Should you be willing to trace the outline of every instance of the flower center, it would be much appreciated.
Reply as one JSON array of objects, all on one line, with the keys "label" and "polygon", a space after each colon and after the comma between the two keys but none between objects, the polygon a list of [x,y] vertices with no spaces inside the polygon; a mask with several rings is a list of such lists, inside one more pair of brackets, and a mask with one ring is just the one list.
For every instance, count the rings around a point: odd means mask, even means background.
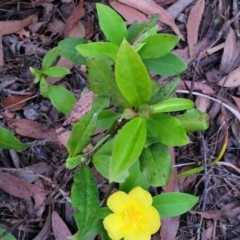
[{"label": "flower center", "polygon": [[133,208],[128,208],[130,209],[125,210],[124,214],[125,220],[128,224],[130,224],[135,227],[136,226],[139,224],[143,217],[141,211],[138,210]]}]

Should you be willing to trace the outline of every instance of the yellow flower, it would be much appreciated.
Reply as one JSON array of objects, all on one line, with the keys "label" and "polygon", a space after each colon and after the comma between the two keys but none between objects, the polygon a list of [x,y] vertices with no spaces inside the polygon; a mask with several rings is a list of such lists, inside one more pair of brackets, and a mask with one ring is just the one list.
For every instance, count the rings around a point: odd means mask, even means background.
[{"label": "yellow flower", "polygon": [[121,191],[117,192],[110,196],[107,202],[107,206],[113,211],[113,214],[108,215],[103,221],[104,227],[107,231],[110,238],[114,240],[119,240],[123,238],[126,240],[150,240],[152,234],[158,231],[161,225],[160,220],[160,216],[158,212],[152,205],[152,198],[149,192],[145,191],[140,187],[136,187],[127,194]]}]

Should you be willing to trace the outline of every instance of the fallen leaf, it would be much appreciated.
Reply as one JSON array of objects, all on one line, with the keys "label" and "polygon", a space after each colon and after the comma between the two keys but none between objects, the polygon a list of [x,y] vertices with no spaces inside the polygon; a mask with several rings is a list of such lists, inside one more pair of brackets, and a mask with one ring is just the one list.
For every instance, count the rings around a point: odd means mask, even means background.
[{"label": "fallen leaf", "polygon": [[42,130],[41,124],[35,121],[27,119],[6,119],[8,126],[12,129],[18,134],[22,136],[29,137],[35,139],[43,139],[47,140],[58,141],[57,137],[56,136],[55,130],[53,129]]},{"label": "fallen leaf", "polygon": [[231,202],[225,205],[219,210],[211,210],[202,212],[198,211],[190,211],[190,213],[194,214],[198,214],[207,219],[219,220],[221,219],[234,218],[240,214],[240,209],[239,202],[235,201],[236,202]]},{"label": "fallen leaf", "polygon": [[[38,206],[40,206],[43,202],[44,201],[46,200],[46,194],[42,193],[34,193],[32,197],[33,197],[34,201],[34,210],[38,208]],[[46,206],[45,205],[44,203],[36,213],[36,216],[40,218],[42,217],[42,213],[44,212]],[[44,186],[42,182],[40,181],[42,180],[37,180],[34,184],[34,185],[39,187],[43,189],[44,189]]]},{"label": "fallen leaf", "polygon": [[219,70],[222,71],[227,74],[228,73],[232,70],[232,68],[236,62],[237,59],[239,55],[240,49],[239,44],[237,41],[236,36],[234,31],[230,26],[229,32],[225,41],[223,54],[222,56],[220,65]]},{"label": "fallen leaf", "polygon": [[64,36],[65,38],[69,37],[70,33],[73,28],[78,22],[83,16],[84,18],[85,12],[83,6],[83,2],[85,1],[81,0],[80,0],[79,4],[74,9],[68,19],[67,19],[64,31]]},{"label": "fallen leaf", "polygon": [[232,97],[234,100],[240,112],[240,98],[233,96]]},{"label": "fallen leaf", "polygon": [[193,49],[194,45],[198,42],[198,35],[199,27],[201,22],[204,9],[205,5],[205,0],[198,0],[192,8],[189,14],[188,20],[187,23],[187,38],[189,50],[189,54],[191,58],[193,55]]},{"label": "fallen leaf", "polygon": [[177,0],[179,1],[175,1],[174,5],[173,3],[170,7],[168,7],[167,11],[174,19],[178,17],[178,16],[187,6],[191,4],[194,0]]},{"label": "fallen leaf", "polygon": [[41,188],[35,185],[30,183],[27,181],[16,177],[10,174],[0,171],[0,189],[5,192],[16,197],[22,198],[24,199],[28,199],[35,194],[48,194],[48,192]]},{"label": "fallen leaf", "polygon": [[60,35],[62,35],[64,31],[65,27],[65,23],[57,18],[56,17],[52,19],[51,22],[48,23],[47,27],[46,32],[50,31],[51,32],[56,33]]},{"label": "fallen leaf", "polygon": [[119,0],[119,2],[130,6],[148,15],[151,14],[158,14],[159,16],[159,21],[160,21],[166,24],[171,27],[176,34],[182,39],[184,39],[175,23],[174,19],[167,11],[152,0],[146,0],[142,1],[136,0]]},{"label": "fallen leaf", "polygon": [[71,239],[72,235],[66,224],[64,222],[60,217],[57,212],[53,211],[52,214],[52,227],[54,235],[56,240],[62,240]]},{"label": "fallen leaf", "polygon": [[84,115],[92,108],[93,98],[94,100],[95,94],[91,91],[82,96],[78,101],[73,108],[73,109],[65,121],[64,120],[63,126],[68,125],[66,124],[71,124],[77,121]]},{"label": "fallen leaf", "polygon": [[237,68],[231,72],[226,76],[221,79],[218,83],[218,85],[231,88],[233,87],[237,87],[240,86],[240,67]]},{"label": "fallen leaf", "polygon": [[177,1],[175,0],[154,0],[155,2],[161,6],[163,6],[171,4]]},{"label": "fallen leaf", "polygon": [[4,99],[1,103],[1,106],[5,109],[10,110],[8,111],[13,111],[21,109],[22,107],[26,105],[28,98],[29,100],[29,95],[13,95],[9,96],[5,98]]},{"label": "fallen leaf", "polygon": [[0,33],[1,35],[5,35],[18,32],[20,30],[30,24],[32,21],[36,16],[35,14],[34,14],[22,20],[6,21],[0,21]]},{"label": "fallen leaf", "polygon": [[122,15],[127,22],[129,24],[130,24],[136,21],[140,23],[143,22],[148,22],[148,20],[146,16],[142,13],[135,9],[129,6],[118,2],[113,0],[112,0],[108,2],[111,6],[113,8],[120,14]]},{"label": "fallen leaf", "polygon": [[64,129],[63,127],[60,127],[55,130],[59,141],[63,146],[67,147],[67,143],[70,137],[71,133],[71,131],[69,130]]},{"label": "fallen leaf", "polygon": [[195,104],[196,108],[202,112],[207,113],[207,111],[210,106],[210,99],[204,97],[198,96],[195,101]]}]

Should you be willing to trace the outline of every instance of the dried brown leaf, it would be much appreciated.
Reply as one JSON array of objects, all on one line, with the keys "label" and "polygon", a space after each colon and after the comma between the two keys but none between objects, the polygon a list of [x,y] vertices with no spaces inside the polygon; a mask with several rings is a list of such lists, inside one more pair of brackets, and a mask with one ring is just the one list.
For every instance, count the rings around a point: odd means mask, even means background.
[{"label": "dried brown leaf", "polygon": [[127,22],[129,24],[130,24],[136,21],[140,23],[143,22],[148,22],[148,20],[146,16],[142,13],[135,9],[129,6],[118,2],[113,0],[110,0],[109,3],[113,9],[114,8],[119,14],[121,14]]},{"label": "dried brown leaf", "polygon": [[53,211],[52,214],[52,227],[54,235],[56,240],[64,240],[69,239],[73,236],[72,235],[66,224],[64,222],[60,217],[57,212]]},{"label": "dried brown leaf", "polygon": [[64,22],[60,20],[55,17],[55,18],[52,19],[51,22],[49,22],[47,26],[47,30],[45,31],[48,31],[59,34],[60,35],[62,35],[63,31],[64,33],[65,24]]},{"label": "dried brown leaf", "polygon": [[[35,205],[34,203],[34,209],[37,209],[39,205],[41,205],[46,199],[46,194],[42,193],[34,193],[32,197],[33,197]],[[45,205],[44,203],[36,213],[36,216],[40,218],[42,217],[42,213],[44,212],[46,206]],[[44,189],[44,186],[42,182],[40,181],[42,180],[37,180],[34,184],[34,185],[39,187],[43,189]]]},{"label": "dried brown leaf", "polygon": [[34,14],[22,20],[6,21],[0,21],[0,33],[1,35],[5,35],[18,32],[20,30],[30,24],[32,21],[36,16],[35,14]]},{"label": "dried brown leaf", "polygon": [[9,194],[20,198],[27,199],[28,199],[35,194],[48,194],[48,192],[43,189],[42,188],[30,183],[27,181],[16,177],[2,171],[0,171],[0,189],[5,192]]},{"label": "dried brown leaf", "polygon": [[80,0],[80,1],[76,8],[74,8],[74,9],[68,19],[67,19],[64,31],[64,34],[65,38],[69,37],[70,35],[70,33],[73,28],[78,22],[83,16],[84,18],[85,12],[83,6],[84,0]]},{"label": "dried brown leaf", "polygon": [[232,97],[234,100],[239,110],[240,110],[240,98],[233,96]]},{"label": "dried brown leaf", "polygon": [[166,24],[171,27],[176,34],[181,38],[183,39],[183,38],[176,24],[175,23],[174,19],[165,9],[161,7],[156,3],[152,0],[138,1],[140,0],[119,0],[119,2],[120,2],[127,5],[132,7],[148,15],[151,14],[158,14],[159,16],[159,21],[160,21]]},{"label": "dried brown leaf", "polygon": [[161,228],[160,235],[161,239],[174,240],[176,239],[176,237],[178,230],[180,221],[179,220],[180,216],[176,216],[178,217],[174,217],[161,219]]},{"label": "dried brown leaf", "polygon": [[210,103],[211,103],[210,99],[204,97],[198,96],[195,101],[196,108],[201,111],[205,113],[206,113],[209,107],[210,107]]},{"label": "dried brown leaf", "polygon": [[94,97],[95,97],[95,94],[91,91],[82,96],[75,105],[69,116],[67,118],[63,124],[63,126],[67,125],[68,124],[73,123],[77,121],[91,109]]},{"label": "dried brown leaf", "polygon": [[58,140],[55,134],[55,130],[54,129],[42,130],[41,125],[41,124],[35,121],[27,119],[7,119],[7,123],[10,128],[14,129],[14,130],[17,134],[35,139],[50,139],[53,141],[58,141]]},{"label": "dried brown leaf", "polygon": [[21,109],[22,107],[26,105],[28,98],[29,100],[29,95],[12,95],[7,97],[2,101],[1,105],[2,107],[8,110],[13,111]]},{"label": "dried brown leaf", "polygon": [[189,49],[189,54],[191,58],[193,55],[193,49],[194,45],[198,42],[198,34],[200,23],[202,18],[203,12],[205,5],[205,0],[198,0],[192,8],[189,15],[187,23],[187,37]]},{"label": "dried brown leaf", "polygon": [[62,145],[66,147],[67,147],[67,143],[70,137],[71,133],[71,131],[69,130],[67,130],[61,127],[58,128],[54,131],[56,131],[59,142],[61,142]]},{"label": "dried brown leaf", "polygon": [[235,33],[231,27],[230,26],[229,32],[224,45],[224,49],[220,65],[219,70],[222,71],[227,74],[228,73],[232,70],[232,68],[236,62],[237,58],[239,54],[240,50],[239,43],[238,45]]},{"label": "dried brown leaf", "polygon": [[224,85],[224,87],[230,87],[228,88],[236,87],[240,86],[240,67],[237,68],[231,72],[226,76],[221,79],[218,84],[219,85],[221,86]]}]

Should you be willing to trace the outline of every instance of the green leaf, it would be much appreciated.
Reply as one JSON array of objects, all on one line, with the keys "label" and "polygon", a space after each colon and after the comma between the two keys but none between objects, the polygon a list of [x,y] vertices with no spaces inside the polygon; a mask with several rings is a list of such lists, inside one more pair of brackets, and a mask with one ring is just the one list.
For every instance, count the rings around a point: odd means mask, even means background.
[{"label": "green leaf", "polygon": [[98,57],[106,56],[110,58],[114,61],[115,61],[118,50],[118,46],[112,43],[108,42],[95,42],[91,43],[83,44],[76,46],[76,50],[82,55],[85,57],[95,58]]},{"label": "green leaf", "polygon": [[119,49],[117,56],[115,70],[116,81],[119,88],[124,97],[128,100],[130,104],[139,109],[142,105],[146,104],[150,100],[152,92],[151,85],[151,81],[148,72],[139,56],[133,49],[125,39]]},{"label": "green leaf", "polygon": [[176,116],[179,121],[180,121],[184,128],[187,133],[191,132],[195,132],[204,131],[209,128],[209,120],[210,118],[208,114],[202,112],[197,109],[193,108],[188,110],[183,114]]},{"label": "green leaf", "polygon": [[45,78],[45,77],[42,76],[40,82],[40,92],[43,97],[47,98],[48,96],[49,89],[49,85]]},{"label": "green leaf", "polygon": [[199,172],[203,170],[204,170],[204,166],[198,166],[200,167],[196,167],[192,169],[186,170],[188,171],[183,172],[177,176],[177,178],[181,178],[189,176]]},{"label": "green leaf", "polygon": [[147,69],[156,73],[163,76],[172,76],[182,72],[187,69],[187,65],[185,62],[175,55],[171,53],[169,53],[161,57],[157,58],[144,59],[143,62],[147,68]]},{"label": "green leaf", "polygon": [[159,213],[161,218],[167,218],[171,217],[178,216],[192,209],[192,208],[198,201],[198,197],[196,197],[192,195],[184,193],[164,193],[157,196],[153,197],[153,206],[157,209]]},{"label": "green leaf", "polygon": [[150,104],[155,104],[163,101],[170,98],[174,97],[176,92],[177,88],[181,81],[180,77],[178,77],[168,82],[155,93],[150,101]]},{"label": "green leaf", "polygon": [[114,213],[107,207],[101,207],[98,212],[98,217],[101,219],[103,219],[107,217],[108,215]]},{"label": "green leaf", "polygon": [[42,68],[43,70],[47,69],[53,65],[53,64],[56,60],[58,56],[59,52],[59,51],[58,47],[56,47],[54,48],[47,52],[47,53],[44,57],[42,61]]},{"label": "green leaf", "polygon": [[49,88],[48,96],[51,101],[52,104],[57,110],[66,115],[70,113],[73,107],[76,103],[77,101],[73,94],[65,88],[61,86],[58,86],[50,85]]},{"label": "green leaf", "polygon": [[[113,150],[114,140],[115,139],[111,139],[103,145],[98,151],[98,152],[93,155],[92,160],[93,163],[98,172],[104,177],[108,179],[109,175],[109,166]],[[123,173],[118,179],[118,182],[124,182],[125,180],[128,176],[128,172]]]},{"label": "green leaf", "polygon": [[100,129],[104,129],[102,130],[109,129],[116,120],[120,118],[121,115],[112,111],[108,110],[104,110],[100,112],[98,116],[97,123],[97,128]]},{"label": "green leaf", "polygon": [[140,162],[140,167],[143,174],[148,180],[151,186],[157,187],[167,185],[169,181],[170,176],[172,167],[172,162],[170,153],[167,146],[163,144],[159,143],[155,143],[146,148],[144,148],[142,153],[139,158]]},{"label": "green leaf", "polygon": [[66,168],[68,169],[72,169],[76,167],[84,160],[84,156],[82,155],[78,155],[74,157],[68,157],[66,160]]},{"label": "green leaf", "polygon": [[[1,238],[1,240],[17,240],[17,238],[16,238],[10,233],[8,233],[8,234]],[[0,234],[1,234],[6,231],[8,231],[3,228],[0,228]]]},{"label": "green leaf", "polygon": [[92,134],[93,134],[96,127],[97,120],[97,116],[101,110],[109,105],[109,100],[107,97],[103,97],[97,96],[94,100],[92,108],[88,113],[81,118],[78,122],[74,124],[72,130],[71,135],[67,143],[67,148],[69,153],[69,157],[74,157],[78,154],[90,143]]},{"label": "green leaf", "polygon": [[144,146],[146,139],[146,123],[144,118],[136,117],[124,125],[122,129],[118,133],[115,139],[112,157],[110,163],[109,174],[109,178],[110,182],[116,181],[119,176],[130,168],[140,155]]},{"label": "green leaf", "polygon": [[68,74],[70,74],[70,73],[69,69],[65,68],[66,67],[55,66],[44,70],[43,73],[48,76],[53,77],[62,77]]},{"label": "green leaf", "polygon": [[111,42],[117,45],[120,45],[123,39],[127,37],[127,29],[125,23],[121,17],[113,10],[109,7],[105,5],[101,4],[96,4],[97,11],[99,19],[99,24],[106,38]]},{"label": "green leaf", "polygon": [[184,110],[193,108],[194,104],[191,100],[183,98],[171,98],[159,103],[152,105],[151,106],[153,114],[155,113],[162,112],[171,112]]},{"label": "green leaf", "polygon": [[72,206],[77,208],[78,212],[74,214],[74,217],[77,225],[80,232],[80,240],[91,228],[91,226],[96,217],[97,212],[99,209],[99,198],[97,186],[94,176],[91,170],[87,166],[83,166],[74,176],[74,182],[72,186],[71,195],[71,200]]},{"label": "green leaf", "polygon": [[142,59],[154,58],[158,58],[163,56],[170,52],[176,45],[178,43],[179,39],[179,37],[169,34],[157,34],[150,36],[143,41],[146,43],[142,48],[141,48],[139,52],[138,52]]},{"label": "green leaf", "polygon": [[137,161],[130,167],[129,172],[129,176],[124,182],[120,184],[119,189],[121,191],[128,192],[134,188],[138,186],[142,187],[143,189],[147,190],[150,185],[148,181],[144,176],[143,174],[140,170],[140,165],[139,161]]},{"label": "green leaf", "polygon": [[157,33],[158,24],[154,26],[146,30],[142,35],[142,36],[139,37],[139,41],[137,41],[141,43],[145,42],[145,40],[150,36],[158,34]]},{"label": "green leaf", "polygon": [[135,41],[140,34],[145,30],[147,26],[146,22],[139,23],[136,21],[134,22],[129,26],[128,30],[128,34],[127,41],[131,44]]},{"label": "green leaf", "polygon": [[59,53],[60,55],[69,60],[80,65],[85,65],[85,57],[84,57],[77,52],[76,47],[78,45],[87,43],[87,39],[77,38],[71,37],[73,38],[68,38],[63,40],[58,43]]},{"label": "green leaf", "polygon": [[[35,69],[31,67],[30,67],[30,70],[32,74],[36,77],[42,77],[40,76],[44,73],[40,70]],[[38,82],[33,81],[36,83]],[[38,80],[39,80],[39,79],[38,78]]]},{"label": "green leaf", "polygon": [[[93,224],[92,222],[89,229],[81,239],[82,240],[84,240],[95,239],[95,238],[101,231],[103,227],[103,224],[101,219],[97,219],[93,221]],[[78,240],[80,239],[79,235],[78,238],[73,238],[73,240]]]},{"label": "green leaf", "polygon": [[113,101],[116,106],[122,108],[130,108],[131,106],[126,99],[125,99],[120,91],[117,86],[112,68],[113,68],[113,64],[112,61],[108,61],[111,59],[104,57],[100,58],[89,60],[88,59],[86,63],[88,72],[87,75],[88,81],[93,92],[98,95],[102,95],[109,96]]},{"label": "green leaf", "polygon": [[147,119],[147,127],[151,134],[157,138],[160,142],[169,146],[181,146],[185,145],[189,143],[189,140],[184,129],[179,120],[174,117],[167,114],[162,113],[159,113],[152,115],[148,118]]},{"label": "green leaf", "polygon": [[0,127],[0,149],[14,149],[18,151],[22,151],[27,148],[31,146],[33,144],[27,143],[23,144],[8,130],[6,128]]}]

